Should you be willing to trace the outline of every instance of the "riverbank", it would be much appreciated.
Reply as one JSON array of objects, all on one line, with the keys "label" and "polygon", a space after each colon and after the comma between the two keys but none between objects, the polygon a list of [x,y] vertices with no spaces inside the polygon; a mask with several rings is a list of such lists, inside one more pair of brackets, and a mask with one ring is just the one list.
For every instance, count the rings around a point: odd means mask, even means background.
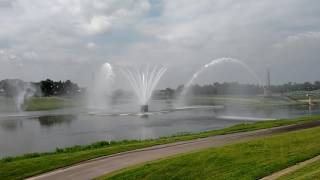
[{"label": "riverbank", "polygon": [[261,179],[262,180],[282,180],[301,179],[299,180],[308,179],[319,179],[320,177],[320,155],[317,156],[311,159],[305,160],[307,161],[300,162],[294,165],[282,170],[276,172],[268,176]]},{"label": "riverbank", "polygon": [[[161,179],[259,179],[278,171],[294,165],[299,162],[307,160],[320,154],[320,145],[319,141],[320,135],[320,127],[316,127],[308,129],[301,130],[268,136],[248,141],[241,142],[216,148],[208,148],[204,150],[179,155],[143,164],[137,165],[133,167],[121,170],[99,178],[100,179],[150,179],[154,180]],[[311,177],[319,177],[319,169],[311,169]],[[312,165],[317,167],[319,163]]]},{"label": "riverbank", "polygon": [[[271,97],[255,96],[194,96],[187,99],[186,102],[189,104],[213,105],[215,105],[238,106],[240,106],[239,105],[251,107],[270,107],[279,106],[277,107],[286,106],[308,106],[308,99],[296,99],[292,97],[282,96],[278,95],[276,96]],[[317,104],[319,103],[319,99],[313,99],[313,103]]]},{"label": "riverbank", "polygon": [[[293,100],[283,97],[278,96],[269,98],[266,98],[258,96],[245,96],[241,97],[233,96],[194,96],[185,101],[190,105],[215,105],[236,106],[240,106],[238,105],[245,106],[257,107],[264,108],[262,107],[287,106],[308,106],[308,100],[306,99]],[[72,107],[80,107],[86,105],[82,98],[73,98],[57,97],[53,96],[51,97],[34,97],[24,104],[25,110],[28,111],[40,111],[60,109]],[[315,98],[313,101],[315,104],[319,104],[320,100]]]},{"label": "riverbank", "polygon": [[169,137],[165,137],[157,139],[145,140],[141,141],[137,140],[114,142],[100,142],[85,146],[76,146],[62,149],[58,149],[54,152],[48,153],[35,153],[17,157],[11,157],[0,160],[0,179],[21,179],[56,169],[99,157],[132,150],[158,145],[201,138],[212,136],[242,132],[250,131],[281,126],[302,123],[319,120],[320,116],[309,116],[294,119],[280,120],[256,122],[256,123],[240,124],[225,129],[203,132],[204,133],[178,135]]},{"label": "riverbank", "polygon": [[298,168],[297,170],[284,175],[279,178],[279,180],[289,180],[294,179],[305,180],[316,179],[320,179],[320,156],[318,156],[318,158],[313,162],[302,167],[303,168]]},{"label": "riverbank", "polygon": [[[77,102],[73,99],[68,98],[56,97],[33,97],[24,104],[26,112],[27,111],[39,111],[52,110],[66,108],[73,107],[77,106]],[[78,104],[79,106],[79,103]]]}]

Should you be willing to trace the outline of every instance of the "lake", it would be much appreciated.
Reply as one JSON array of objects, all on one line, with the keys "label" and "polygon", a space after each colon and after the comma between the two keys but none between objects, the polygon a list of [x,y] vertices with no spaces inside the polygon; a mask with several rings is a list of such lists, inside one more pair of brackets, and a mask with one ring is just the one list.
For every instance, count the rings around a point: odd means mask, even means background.
[{"label": "lake", "polygon": [[54,151],[57,147],[61,148],[81,144],[88,144],[99,141],[105,141],[129,139],[141,139],[154,138],[182,133],[197,132],[212,130],[231,126],[239,123],[260,121],[265,119],[298,117],[313,114],[320,114],[320,108],[316,107],[312,109],[305,107],[278,107],[258,108],[238,106],[232,107],[212,107],[206,106],[184,107],[178,108],[173,106],[174,102],[166,100],[151,101],[150,108],[152,112],[147,115],[143,115],[133,112],[138,112],[139,107],[136,106],[120,105],[112,107],[107,111],[102,111],[79,108],[50,111],[34,112],[20,112],[22,113],[11,112],[6,109],[0,109],[0,157],[20,155],[26,153]]}]

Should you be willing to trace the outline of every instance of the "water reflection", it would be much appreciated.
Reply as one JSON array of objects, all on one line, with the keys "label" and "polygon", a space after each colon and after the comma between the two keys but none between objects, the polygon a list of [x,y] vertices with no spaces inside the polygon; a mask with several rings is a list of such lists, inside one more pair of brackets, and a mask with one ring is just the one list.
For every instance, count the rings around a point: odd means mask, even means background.
[{"label": "water reflection", "polygon": [[0,120],[0,124],[1,128],[7,131],[16,131],[17,129],[22,127],[23,125],[22,121],[18,120],[2,120],[1,122]]},{"label": "water reflection", "polygon": [[150,114],[143,116],[138,116],[138,114],[122,113],[115,115],[107,115],[107,113],[93,114],[78,110],[51,111],[45,112],[25,112],[21,114],[7,113],[0,113],[0,157],[35,152],[51,151],[58,147],[64,147],[82,144],[87,144],[103,140],[145,139],[182,133],[198,132],[228,127],[236,124],[255,121],[243,117],[268,118],[285,118],[309,115],[310,114],[320,114],[320,110],[319,106],[310,107],[306,106],[302,107],[287,106],[267,107],[229,106],[223,109],[194,109],[172,110],[162,114],[159,110],[172,108],[172,103],[168,101],[163,102],[154,100]]},{"label": "water reflection", "polygon": [[78,118],[77,115],[50,115],[48,116],[42,116],[38,118],[38,120],[41,126],[48,127],[54,126],[57,125],[61,125],[65,124],[70,125],[72,121],[77,119]]},{"label": "water reflection", "polygon": [[140,116],[142,119],[148,119],[149,117],[149,115],[148,114],[144,114]]}]

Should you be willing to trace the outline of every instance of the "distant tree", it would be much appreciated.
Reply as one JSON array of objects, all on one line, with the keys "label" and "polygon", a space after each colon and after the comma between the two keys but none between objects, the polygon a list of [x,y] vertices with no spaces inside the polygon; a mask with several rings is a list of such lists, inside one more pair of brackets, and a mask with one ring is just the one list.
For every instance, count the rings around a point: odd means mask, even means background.
[{"label": "distant tree", "polygon": [[50,96],[54,95],[54,88],[53,81],[49,79],[44,80],[46,81],[42,81],[40,82],[41,90],[43,94],[43,96]]},{"label": "distant tree", "polygon": [[314,86],[316,90],[319,89],[320,89],[320,81],[315,81],[314,84]]},{"label": "distant tree", "polygon": [[69,80],[68,80],[64,82],[60,81],[55,82],[49,79],[40,82],[40,85],[43,96],[70,96],[78,94],[80,91],[80,89],[77,84],[73,83]]}]

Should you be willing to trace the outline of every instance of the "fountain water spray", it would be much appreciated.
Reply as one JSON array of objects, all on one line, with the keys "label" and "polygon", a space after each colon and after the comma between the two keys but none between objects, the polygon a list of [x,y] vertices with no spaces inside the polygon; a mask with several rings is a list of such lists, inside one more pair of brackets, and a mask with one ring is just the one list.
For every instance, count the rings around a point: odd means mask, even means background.
[{"label": "fountain water spray", "polygon": [[19,89],[17,94],[15,98],[15,103],[18,111],[22,111],[22,107],[24,103],[30,99],[32,97],[33,97],[36,92],[35,86],[34,88],[32,84],[31,86],[31,83],[27,83],[22,87],[20,88],[22,89]]},{"label": "fountain water spray", "polygon": [[138,99],[141,106],[141,112],[148,112],[148,102],[150,99],[153,91],[163,75],[166,72],[167,68],[154,66],[152,67],[148,66],[145,68],[123,68],[123,74],[125,75],[133,89]]},{"label": "fountain water spray", "polygon": [[89,99],[90,105],[89,103],[90,108],[101,109],[103,109],[107,107],[107,96],[111,89],[110,87],[112,83],[115,76],[112,66],[108,63],[106,61],[94,75],[93,78],[93,83],[91,88],[90,89],[90,95]]},{"label": "fountain water spray", "polygon": [[181,94],[181,96],[185,96],[188,91],[189,87],[193,84],[194,80],[208,68],[212,66],[214,66],[223,63],[227,63],[229,62],[238,64],[248,71],[255,79],[261,86],[262,83],[260,79],[257,75],[248,65],[241,61],[237,59],[231,58],[225,58],[225,57],[223,58],[215,59],[213,60],[209,63],[200,68],[196,73],[194,73],[192,77],[185,86]]},{"label": "fountain water spray", "polygon": [[6,91],[7,95],[12,98],[18,112],[21,112],[23,109],[24,111],[23,107],[24,103],[32,97],[36,93],[36,89],[34,85],[32,83],[21,81],[23,80],[15,79],[9,79],[5,80],[5,86],[3,90],[4,91]]}]

